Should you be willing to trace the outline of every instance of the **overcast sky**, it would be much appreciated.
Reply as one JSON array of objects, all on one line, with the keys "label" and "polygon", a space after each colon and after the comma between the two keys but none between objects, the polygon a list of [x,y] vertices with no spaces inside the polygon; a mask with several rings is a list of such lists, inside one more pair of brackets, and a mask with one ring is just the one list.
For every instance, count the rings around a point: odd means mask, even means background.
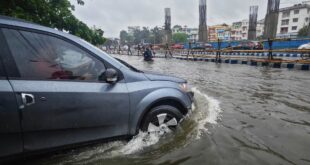
[{"label": "overcast sky", "polygon": [[[104,37],[119,37],[120,30],[127,30],[127,26],[145,26],[149,27],[162,26],[164,25],[164,8],[168,7],[171,8],[172,21],[172,25],[186,25],[189,27],[198,27],[199,20],[199,12],[198,8],[199,4],[199,0],[84,0],[85,4],[84,6],[76,5],[76,0],[70,0],[75,6],[75,11],[73,12],[76,17],[88,25],[102,28],[105,32]],[[225,23],[230,24],[235,21],[239,21],[243,19],[248,19],[249,11],[249,6],[254,5],[258,5],[259,7],[258,19],[264,18],[267,8],[267,0],[207,0],[207,21],[208,25],[212,25]],[[284,7],[296,2],[300,2],[303,0],[281,0],[281,6]]]}]

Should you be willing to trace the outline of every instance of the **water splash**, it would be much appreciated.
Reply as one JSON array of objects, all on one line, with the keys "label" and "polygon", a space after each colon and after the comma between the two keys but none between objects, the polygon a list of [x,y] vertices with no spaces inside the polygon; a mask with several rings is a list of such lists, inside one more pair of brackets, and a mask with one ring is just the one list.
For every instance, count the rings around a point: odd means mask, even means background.
[{"label": "water splash", "polygon": [[200,139],[200,138],[203,134],[204,133],[208,132],[208,128],[207,130],[206,125],[208,123],[212,124],[216,124],[220,117],[220,115],[222,111],[220,107],[220,102],[212,97],[211,97],[197,89],[195,86],[192,90],[195,93],[196,105],[198,109],[197,112],[194,113],[193,118],[197,123],[197,127],[196,128],[197,132],[196,139]]},{"label": "water splash", "polygon": [[135,153],[136,153],[144,149],[145,148],[155,144],[159,142],[160,138],[160,135],[158,134],[150,134],[143,132],[140,131],[139,134],[134,137],[133,138],[133,139],[128,142],[125,146],[121,148],[120,152],[125,155],[129,155]]},{"label": "water splash", "polygon": [[[132,138],[129,142],[123,141],[117,141],[103,144],[94,148],[90,150],[85,151],[73,156],[67,161],[62,161],[69,164],[79,162],[87,164],[98,160],[105,159],[109,159],[117,157],[127,156],[139,153],[144,151],[149,147],[159,143],[162,136],[158,134],[150,134],[140,131],[139,134]],[[192,90],[195,94],[195,102],[192,106],[192,112],[185,119],[184,124],[194,123],[194,129],[190,129],[184,132],[181,131],[179,136],[185,137],[188,144],[195,140],[199,139],[206,133],[208,133],[208,130],[206,126],[208,123],[212,124],[216,124],[220,117],[221,110],[219,101],[213,98],[202,92],[196,88],[192,88]],[[194,135],[190,137],[185,135]]]}]

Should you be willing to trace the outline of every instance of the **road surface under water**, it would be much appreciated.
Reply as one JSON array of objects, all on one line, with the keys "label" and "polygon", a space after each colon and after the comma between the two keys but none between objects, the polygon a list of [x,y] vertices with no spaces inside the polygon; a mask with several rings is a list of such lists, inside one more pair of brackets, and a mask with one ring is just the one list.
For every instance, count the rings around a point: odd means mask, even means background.
[{"label": "road surface under water", "polygon": [[249,65],[235,65],[185,61],[170,59],[157,59],[152,63],[143,62],[142,57],[115,56],[142,70],[154,71],[177,76],[188,80],[192,86],[196,98],[194,111],[182,124],[176,133],[162,137],[150,136],[141,133],[130,141],[116,141],[78,149],[33,160],[29,164],[51,165],[84,164],[124,165],[135,164],[187,164],[191,165],[196,164],[260,164],[296,164],[301,165],[310,163],[310,72],[247,66]]}]

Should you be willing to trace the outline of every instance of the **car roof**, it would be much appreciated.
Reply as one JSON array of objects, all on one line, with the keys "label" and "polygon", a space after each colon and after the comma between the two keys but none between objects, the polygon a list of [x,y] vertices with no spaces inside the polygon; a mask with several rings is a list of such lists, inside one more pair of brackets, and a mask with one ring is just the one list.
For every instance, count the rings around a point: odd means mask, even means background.
[{"label": "car roof", "polygon": [[63,36],[65,36],[72,39],[77,38],[77,37],[71,35],[58,30],[47,27],[37,24],[24,20],[12,17],[11,17],[0,15],[0,25],[6,25],[11,26],[24,28],[28,29],[32,29],[47,32],[57,34]]}]

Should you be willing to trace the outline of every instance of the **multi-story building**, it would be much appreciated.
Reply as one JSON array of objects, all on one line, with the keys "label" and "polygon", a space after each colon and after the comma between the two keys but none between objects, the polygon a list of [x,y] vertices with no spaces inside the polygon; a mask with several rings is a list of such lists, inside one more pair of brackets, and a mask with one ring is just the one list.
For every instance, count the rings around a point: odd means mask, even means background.
[{"label": "multi-story building", "polygon": [[198,41],[198,28],[189,28],[186,26],[183,27],[179,25],[175,25],[172,29],[172,32],[173,34],[178,33],[184,33],[188,35],[188,40],[193,42]]},{"label": "multi-story building", "polygon": [[280,9],[279,14],[278,23],[277,34],[277,38],[296,38],[300,29],[307,25],[309,25],[310,9],[310,1],[306,1],[301,4],[297,4],[293,6]]},{"label": "multi-story building", "polygon": [[[249,20],[246,19],[238,22],[234,22],[231,28],[231,40],[235,41],[242,40],[247,40],[248,38]],[[257,23],[256,36],[259,37],[263,35],[264,27],[264,18],[263,20],[259,20]]]},{"label": "multi-story building", "polygon": [[208,37],[210,42],[214,42],[218,40],[219,39],[223,41],[229,41],[231,39],[231,35],[230,28],[227,24],[223,24],[221,25],[209,26],[208,29]]}]

